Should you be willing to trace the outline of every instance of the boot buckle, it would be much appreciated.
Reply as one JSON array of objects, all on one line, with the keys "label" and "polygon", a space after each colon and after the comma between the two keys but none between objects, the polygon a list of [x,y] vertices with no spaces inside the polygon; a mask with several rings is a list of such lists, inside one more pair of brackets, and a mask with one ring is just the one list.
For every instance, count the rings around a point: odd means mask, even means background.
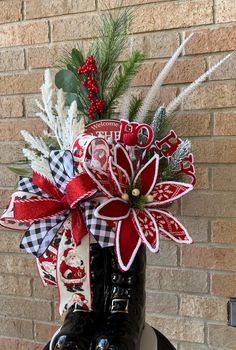
[{"label": "boot buckle", "polygon": [[115,298],[117,299],[113,299],[112,302],[111,309],[111,313],[117,313],[119,312],[124,313],[128,313],[129,300],[127,299],[121,299]]}]

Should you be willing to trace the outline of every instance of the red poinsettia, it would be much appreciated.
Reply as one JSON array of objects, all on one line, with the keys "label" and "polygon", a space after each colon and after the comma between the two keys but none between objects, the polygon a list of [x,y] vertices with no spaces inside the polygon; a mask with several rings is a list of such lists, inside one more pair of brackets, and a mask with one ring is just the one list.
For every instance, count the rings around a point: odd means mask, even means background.
[{"label": "red poinsettia", "polygon": [[135,169],[127,151],[121,144],[117,144],[114,148],[114,154],[109,159],[108,171],[107,172],[85,165],[85,170],[96,183],[101,192],[105,194],[107,199],[96,209],[95,216],[100,219],[117,222],[115,245],[118,260],[120,267],[123,271],[127,271],[131,265],[141,244],[144,243],[151,252],[157,253],[159,249],[159,234],[162,234],[168,238],[180,243],[191,243],[192,241],[186,230],[178,220],[170,213],[161,207],[179,198],[191,190],[193,186],[191,184],[169,181],[158,183],[159,155],[154,155],[141,169]]}]

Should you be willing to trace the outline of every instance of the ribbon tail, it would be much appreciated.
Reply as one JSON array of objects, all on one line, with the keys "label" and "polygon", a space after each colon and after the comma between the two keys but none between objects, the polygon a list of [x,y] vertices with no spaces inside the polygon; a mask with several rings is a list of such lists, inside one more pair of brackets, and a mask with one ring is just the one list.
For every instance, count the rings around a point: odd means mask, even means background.
[{"label": "ribbon tail", "polygon": [[79,243],[84,237],[84,236],[88,234],[88,231],[86,226],[84,220],[82,212],[80,208],[76,208],[76,210],[72,210],[71,220],[72,222],[72,234],[74,241],[76,245],[76,247]]},{"label": "ribbon tail", "polygon": [[62,238],[59,246],[57,264],[57,276],[59,299],[59,313],[61,315],[73,305],[75,311],[82,311],[87,312],[91,311],[92,303],[91,296],[90,273],[90,239],[89,235],[86,235],[79,246],[75,247],[73,243],[72,230],[67,228],[64,228],[64,230]]},{"label": "ribbon tail", "polygon": [[20,244],[20,248],[25,249],[26,252],[35,255],[37,258],[43,255],[52,241],[58,231],[64,222],[67,216],[63,215],[59,216],[60,215],[44,220],[34,221],[26,232],[22,239]]},{"label": "ribbon tail", "polygon": [[113,246],[114,246],[115,234],[111,225],[104,220],[96,218],[94,214],[94,212],[96,208],[99,204],[95,205],[91,203],[87,202],[83,203],[84,214],[87,228],[92,234],[96,240],[102,248]]}]

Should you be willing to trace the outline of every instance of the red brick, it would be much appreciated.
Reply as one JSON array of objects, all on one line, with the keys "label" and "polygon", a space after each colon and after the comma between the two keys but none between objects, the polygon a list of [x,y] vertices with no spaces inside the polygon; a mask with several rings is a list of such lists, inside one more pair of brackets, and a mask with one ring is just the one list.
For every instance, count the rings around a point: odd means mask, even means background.
[{"label": "red brick", "polygon": [[208,221],[205,219],[196,217],[183,217],[179,218],[180,222],[186,227],[194,242],[207,242],[208,240]]},{"label": "red brick", "polygon": [[217,112],[219,113],[215,113],[214,120],[214,135],[225,136],[236,136],[236,112]]},{"label": "red brick", "polygon": [[51,21],[52,25],[52,37],[54,42],[60,41],[77,39],[90,38],[94,36],[94,32],[97,21],[97,16],[93,14],[83,14],[79,15],[76,15],[76,17],[66,17],[62,19],[56,19]]},{"label": "red brick", "polygon": [[[212,80],[216,80],[235,79],[236,77],[235,57],[234,53],[233,55],[224,62],[221,66],[217,68],[213,74],[211,74],[209,79]],[[211,67],[213,66],[226,56],[226,53],[221,54],[213,55],[209,57],[209,66]]]},{"label": "red brick", "polygon": [[[31,296],[31,278],[24,276],[25,277],[19,276],[13,276],[8,273],[4,275],[0,275],[0,293],[1,295],[16,296],[20,296],[27,297]],[[3,271],[4,274],[7,271]]]},{"label": "red brick", "polygon": [[[123,0],[122,2],[122,6],[129,6],[138,5],[142,5],[150,3],[154,3],[163,0]],[[98,5],[99,9],[115,8],[119,7],[119,3],[115,0],[98,0]]]},{"label": "red brick", "polygon": [[[170,72],[165,81],[164,84],[169,84],[178,83],[191,82],[199,76],[204,73],[205,69],[205,63],[204,59],[200,58],[193,58],[195,59],[190,59],[177,61],[171,72]],[[159,61],[161,62],[144,63],[140,68],[138,73],[133,81],[133,86],[139,86],[152,85],[158,75],[163,68],[166,62]]]},{"label": "red brick", "polygon": [[148,253],[147,256],[147,261],[149,265],[164,266],[177,266],[178,260],[177,246],[172,242],[162,240],[161,243],[161,247],[160,251],[157,255],[152,253]]},{"label": "red brick", "polygon": [[200,166],[196,166],[196,173],[197,181],[195,187],[195,189],[208,189],[209,187],[209,169],[206,167]]},{"label": "red brick", "polygon": [[235,206],[236,198],[235,193],[229,193],[231,192],[226,193],[222,192],[219,193],[205,192],[196,191],[189,194],[182,199],[182,209],[183,215],[188,215],[192,216],[220,218],[225,217],[230,217],[234,218],[236,215],[236,204]]},{"label": "red brick", "polygon": [[46,46],[32,47],[28,48],[28,63],[29,67],[34,68],[42,68],[57,67],[59,59],[63,58],[62,57],[63,52],[65,49],[69,49],[69,45],[59,44],[60,45]]},{"label": "red brick", "polygon": [[[173,28],[179,28],[211,23],[213,22],[213,11],[212,6],[213,4],[211,0],[195,0],[191,1],[183,1],[175,2],[171,1],[155,5],[145,6],[139,7],[136,12],[131,29],[132,32],[143,32],[154,31]],[[166,15],[171,12],[171,17]]]},{"label": "red brick", "polygon": [[[194,32],[194,36],[191,39],[186,48],[186,54],[207,53],[232,50],[236,49],[236,26],[228,26],[230,27],[225,27],[206,29]],[[186,36],[187,36],[191,33],[187,33]]]},{"label": "red brick", "polygon": [[37,18],[43,18],[53,16],[65,15],[70,14],[95,10],[95,0],[85,0],[87,1],[79,0],[75,1],[53,0],[41,0],[40,2],[36,0],[26,0],[26,19]]},{"label": "red brick", "polygon": [[236,139],[212,139],[206,140],[200,139],[196,139],[192,141],[192,148],[195,159],[195,162],[200,163],[236,163]]},{"label": "red brick", "polygon": [[35,331],[36,339],[37,341],[46,342],[50,339],[51,339],[56,330],[60,327],[59,326],[51,323],[44,323],[36,322],[35,327]]},{"label": "red brick", "polygon": [[147,271],[147,286],[146,284],[147,289],[162,291],[173,291],[196,292],[203,292],[203,293],[207,292],[208,288],[207,274],[203,271],[186,270],[174,268],[162,268],[152,267],[148,266]]},{"label": "red brick", "polygon": [[236,271],[236,249],[219,248],[209,247],[199,247],[195,245],[190,246],[182,248],[182,267],[194,267],[206,269],[220,270],[231,271]]},{"label": "red brick", "polygon": [[23,49],[15,49],[13,50],[8,50],[0,51],[0,71],[9,71],[20,70],[24,69],[25,60],[24,59],[24,53]]},{"label": "red brick", "polygon": [[225,349],[225,348],[234,350],[235,349],[236,337],[236,333],[234,328],[225,325],[209,324],[208,327],[208,333],[209,345],[215,346],[220,348],[221,349]]},{"label": "red brick", "polygon": [[211,238],[212,242],[216,243],[231,244],[236,244],[236,234],[235,236],[236,228],[236,221],[222,220],[217,220],[212,222],[212,234]]},{"label": "red brick", "polygon": [[34,278],[33,283],[33,297],[36,298],[50,300],[57,300],[58,296],[58,292],[57,288],[54,288],[50,286],[44,286],[42,282],[41,278]]},{"label": "red brick", "polygon": [[216,0],[215,5],[215,19],[216,23],[229,22],[231,22],[236,21],[236,10],[235,1],[233,0]]},{"label": "red brick", "polygon": [[236,83],[221,83],[217,84],[213,83],[208,84],[204,84],[199,87],[191,94],[187,98],[183,103],[183,108],[188,110],[189,109],[204,109],[230,107],[236,107]]},{"label": "red brick", "polygon": [[7,205],[9,201],[9,199],[13,191],[13,189],[8,189],[2,188],[4,189],[0,189],[0,208],[5,208]]},{"label": "red brick", "polygon": [[10,186],[15,186],[17,182],[18,176],[8,169],[8,167],[4,166],[0,166],[0,186],[7,186],[12,187]]},{"label": "red brick", "polygon": [[[207,350],[209,349],[207,345],[205,345],[199,344],[186,342],[182,343],[181,341],[180,345],[179,350]],[[214,350],[213,348],[212,350]]]},{"label": "red brick", "polygon": [[132,35],[129,39],[128,46],[126,50],[121,55],[122,59],[127,57],[131,44],[132,39],[132,48],[139,50],[145,54],[145,58],[153,58],[170,57],[179,45],[179,37],[178,33],[174,32],[157,32],[153,33],[149,33]]},{"label": "red brick", "polygon": [[191,112],[192,111],[189,112],[179,113],[171,120],[172,128],[174,129],[178,136],[185,136],[183,137],[192,136],[206,136],[210,135],[211,117],[212,116],[208,113],[200,113],[202,114]]},{"label": "red brick", "polygon": [[49,42],[48,33],[48,24],[45,20],[44,22],[24,23],[17,24],[11,25],[5,25],[1,26],[0,31],[0,47],[5,47],[23,45],[30,45]]},{"label": "red brick", "polygon": [[210,298],[205,296],[183,295],[182,294],[180,304],[180,315],[190,317],[197,318],[201,318],[205,320],[213,320],[226,321],[227,319],[226,305],[227,301],[223,299],[215,298]]},{"label": "red brick", "polygon": [[19,248],[20,239],[21,241],[22,232],[14,231],[13,232],[9,230],[5,231],[0,230],[0,252],[5,253],[7,252],[19,253],[23,252],[24,251]]},{"label": "red brick", "polygon": [[43,78],[42,73],[29,73],[27,74],[18,74],[3,76],[0,77],[0,95],[15,94],[34,93],[38,92],[43,82]]},{"label": "red brick", "polygon": [[212,276],[211,287],[211,291],[213,295],[230,297],[231,296],[235,296],[236,284],[236,275],[231,273],[231,274],[214,273]]},{"label": "red brick", "polygon": [[38,344],[24,340],[14,339],[1,338],[3,339],[0,339],[0,348],[4,350],[42,350],[42,344]]},{"label": "red brick", "polygon": [[157,329],[164,334],[167,338],[172,339],[178,341],[184,340],[185,341],[194,341],[200,343],[204,343],[204,323],[199,321],[190,320],[186,320],[173,318],[156,317],[152,316],[147,318],[148,323]]},{"label": "red brick", "polygon": [[162,293],[148,292],[146,298],[146,304],[147,304],[146,308],[146,312],[151,314],[155,313],[166,314],[177,314],[178,310],[178,299],[177,295],[173,294]]},{"label": "red brick", "polygon": [[228,166],[223,167],[225,168],[213,168],[212,171],[212,178],[213,188],[214,190],[225,191],[236,191],[236,185],[235,181],[236,175],[236,167]]},{"label": "red brick", "polygon": [[23,140],[23,138],[21,134],[21,130],[27,130],[32,133],[38,135],[36,134],[41,135],[42,133],[46,128],[45,124],[38,118],[38,119],[17,120],[13,122],[9,121],[0,122],[0,141],[19,141]]},{"label": "red brick", "polygon": [[3,164],[8,164],[16,162],[20,160],[23,160],[22,150],[23,146],[23,143],[14,143],[8,144],[10,143],[4,143],[0,144],[0,162]]},{"label": "red brick", "polygon": [[26,319],[49,321],[51,320],[51,307],[50,302],[41,300],[39,301],[27,299],[1,297],[0,300],[0,315],[7,317],[25,318]]},{"label": "red brick", "polygon": [[0,273],[24,275],[25,276],[38,276],[38,272],[35,260],[34,258],[25,254],[15,255],[5,254],[1,254],[0,257]]},{"label": "red brick", "polygon": [[33,326],[32,321],[15,319],[11,318],[7,319],[5,317],[1,317],[0,320],[0,335],[2,336],[13,337],[18,338],[33,339]]},{"label": "red brick", "polygon": [[1,2],[0,23],[12,22],[19,21],[21,18],[21,5],[22,5],[20,0],[4,0],[2,1]]},{"label": "red brick", "polygon": [[8,96],[4,97],[0,97],[0,119],[3,118],[22,117],[23,113],[23,100],[21,96]]}]

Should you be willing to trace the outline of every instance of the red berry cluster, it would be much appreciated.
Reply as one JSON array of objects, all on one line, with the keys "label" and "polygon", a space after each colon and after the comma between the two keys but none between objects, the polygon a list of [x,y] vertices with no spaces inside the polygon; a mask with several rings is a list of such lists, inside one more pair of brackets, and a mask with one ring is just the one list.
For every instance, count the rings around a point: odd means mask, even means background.
[{"label": "red berry cluster", "polygon": [[96,73],[97,71],[96,63],[94,58],[91,54],[91,56],[89,56],[86,60],[83,65],[78,68],[78,75],[90,73]]},{"label": "red berry cluster", "polygon": [[102,113],[104,110],[105,104],[104,100],[98,99],[96,99],[92,101],[88,111],[88,115],[90,119],[94,119],[94,113],[98,113],[96,112]]},{"label": "red berry cluster", "polygon": [[95,78],[90,76],[81,83],[88,89],[90,94],[89,95],[88,97],[90,101],[90,99],[93,95],[94,93],[97,94],[98,94],[99,91],[97,82]]},{"label": "red berry cluster", "polygon": [[90,102],[90,106],[88,110],[88,115],[91,120],[95,119],[94,114],[97,113],[102,113],[104,110],[105,104],[104,100],[98,99],[95,95],[99,94],[99,90],[97,81],[93,75],[97,72],[97,69],[95,60],[93,56],[89,56],[83,65],[78,68],[78,75],[86,74],[90,74],[89,75],[82,83],[83,86],[88,89],[88,93],[87,97]]}]

